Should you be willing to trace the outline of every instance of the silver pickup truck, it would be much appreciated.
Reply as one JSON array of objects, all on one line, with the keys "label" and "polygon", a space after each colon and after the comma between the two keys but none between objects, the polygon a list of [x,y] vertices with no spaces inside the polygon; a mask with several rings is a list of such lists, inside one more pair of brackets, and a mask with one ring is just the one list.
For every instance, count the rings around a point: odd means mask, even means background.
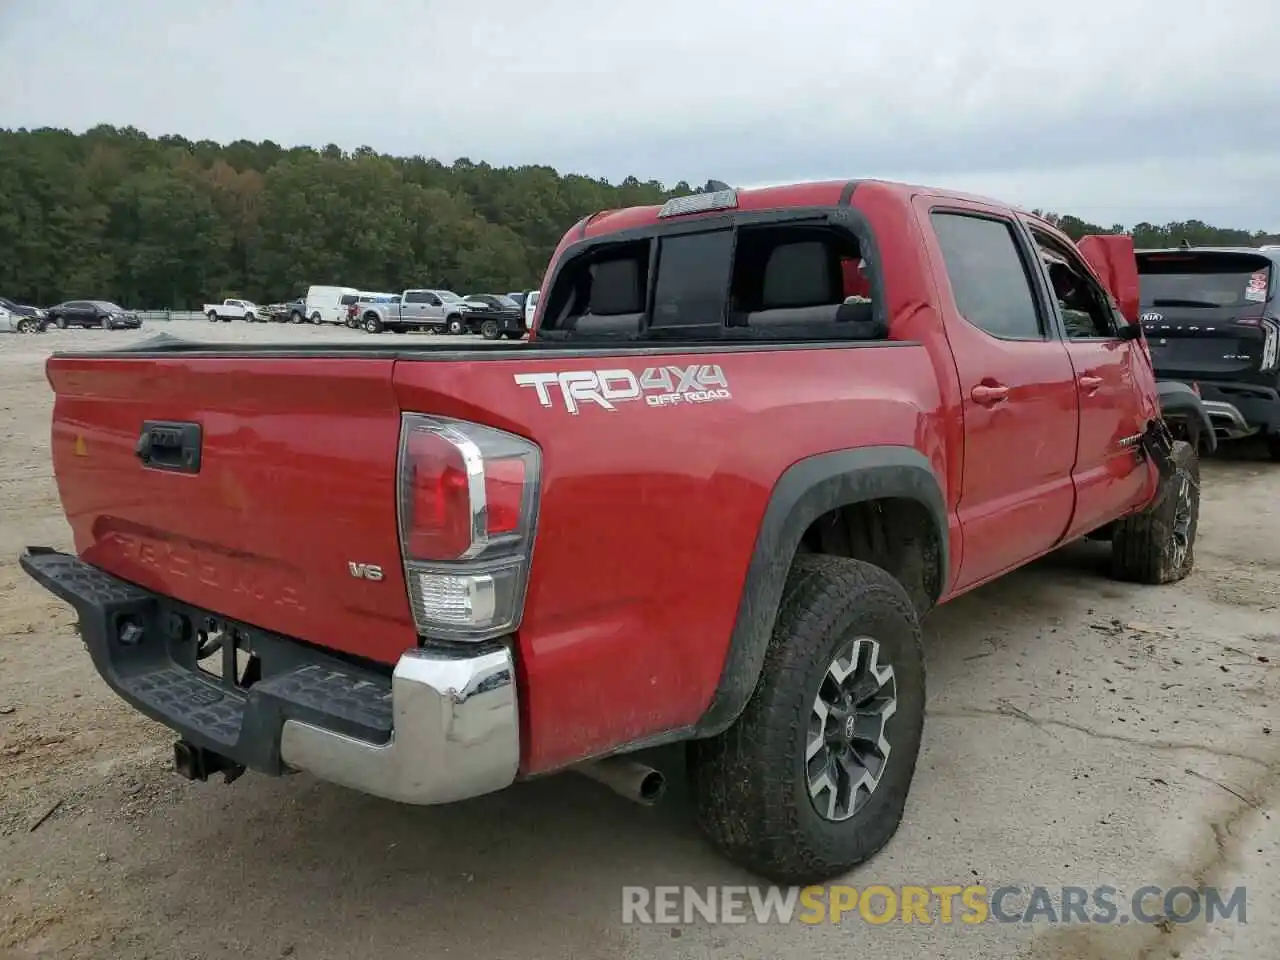
[{"label": "silver pickup truck", "polygon": [[461,297],[451,291],[432,289],[411,289],[404,291],[398,299],[387,302],[374,302],[360,303],[359,326],[369,333],[377,333],[387,329],[396,330],[427,329],[452,334],[461,334],[468,331],[465,315],[473,309]]}]

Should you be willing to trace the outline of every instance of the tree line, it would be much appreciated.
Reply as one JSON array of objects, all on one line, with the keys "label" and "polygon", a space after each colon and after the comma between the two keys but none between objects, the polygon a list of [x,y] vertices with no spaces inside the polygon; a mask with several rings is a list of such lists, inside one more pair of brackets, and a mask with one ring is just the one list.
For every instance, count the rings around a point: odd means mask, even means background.
[{"label": "tree line", "polygon": [[[364,146],[350,153],[335,146],[286,148],[271,141],[222,144],[173,136],[152,137],[136,129],[99,126],[81,134],[59,129],[0,130],[0,294],[25,302],[46,305],[73,298],[110,299],[134,308],[194,308],[208,300],[237,296],[267,302],[299,296],[310,283],[342,284],[370,290],[396,290],[417,284],[466,292],[528,289],[537,285],[553,251],[567,227],[591,211],[658,202],[693,191],[683,180],[673,187],[629,176],[619,184],[539,166],[497,168],[462,158],[449,165],[420,156],[394,158]],[[1280,237],[1249,230],[1217,228],[1197,221],[1103,227],[1069,216],[1048,214],[1068,235],[1131,231],[1138,246],[1280,243]]]}]

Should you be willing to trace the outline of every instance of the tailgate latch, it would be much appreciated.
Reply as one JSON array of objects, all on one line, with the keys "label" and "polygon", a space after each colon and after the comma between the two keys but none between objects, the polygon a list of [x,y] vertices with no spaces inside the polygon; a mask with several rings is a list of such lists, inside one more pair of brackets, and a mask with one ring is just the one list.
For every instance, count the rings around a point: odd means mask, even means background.
[{"label": "tailgate latch", "polygon": [[187,422],[155,421],[145,421],[135,446],[135,454],[146,468],[194,474],[199,472],[202,452],[202,429],[200,424]]}]

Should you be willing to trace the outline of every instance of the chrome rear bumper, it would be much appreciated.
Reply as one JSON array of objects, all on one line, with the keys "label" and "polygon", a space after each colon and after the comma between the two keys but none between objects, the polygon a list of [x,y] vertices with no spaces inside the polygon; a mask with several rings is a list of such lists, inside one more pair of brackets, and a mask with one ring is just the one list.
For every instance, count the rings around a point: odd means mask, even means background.
[{"label": "chrome rear bumper", "polygon": [[283,724],[280,742],[281,758],[287,765],[366,793],[409,804],[441,804],[492,792],[512,784],[519,764],[519,730],[514,668],[510,652],[504,648],[470,656],[450,656],[425,650],[411,650],[400,658],[392,679],[393,732],[387,744],[374,744],[310,723],[288,718]]}]

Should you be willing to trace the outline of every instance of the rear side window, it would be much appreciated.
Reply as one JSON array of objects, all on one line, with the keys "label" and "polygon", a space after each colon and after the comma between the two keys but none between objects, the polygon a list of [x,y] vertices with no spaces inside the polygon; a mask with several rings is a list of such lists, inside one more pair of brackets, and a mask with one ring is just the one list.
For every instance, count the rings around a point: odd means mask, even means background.
[{"label": "rear side window", "polygon": [[1269,258],[1254,254],[1217,251],[1138,253],[1141,306],[1149,307],[1223,308],[1265,303],[1271,297],[1273,265]]},{"label": "rear side window", "polygon": [[404,302],[411,303],[428,303],[428,297],[426,293],[421,291],[409,291],[404,294]]},{"label": "rear side window", "polygon": [[1012,224],[1004,220],[965,214],[932,213],[932,221],[944,258],[946,272],[957,307],[966,321],[993,336],[1003,339],[1043,339],[1045,335],[1025,259],[1015,239]]}]

